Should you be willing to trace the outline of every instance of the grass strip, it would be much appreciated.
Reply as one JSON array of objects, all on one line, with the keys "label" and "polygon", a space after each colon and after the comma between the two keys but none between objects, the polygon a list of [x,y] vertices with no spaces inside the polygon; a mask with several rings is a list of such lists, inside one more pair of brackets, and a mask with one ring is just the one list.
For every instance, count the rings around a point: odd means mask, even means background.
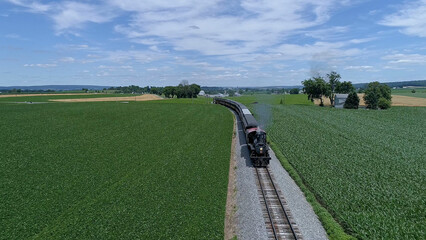
[{"label": "grass strip", "polygon": [[280,161],[282,165],[303,192],[307,200],[312,206],[314,211],[323,225],[324,228],[330,240],[352,240],[357,239],[352,236],[347,234],[339,224],[335,220],[332,216],[317,200],[315,196],[308,188],[303,182],[301,177],[284,156],[276,145],[272,142],[268,143],[272,149],[277,157]]}]

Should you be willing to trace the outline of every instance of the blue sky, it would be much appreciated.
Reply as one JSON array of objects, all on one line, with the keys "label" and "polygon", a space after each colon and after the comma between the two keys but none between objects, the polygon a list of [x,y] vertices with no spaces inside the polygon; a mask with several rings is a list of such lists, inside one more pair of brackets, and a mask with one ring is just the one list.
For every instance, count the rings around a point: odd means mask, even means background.
[{"label": "blue sky", "polygon": [[300,85],[301,80],[335,71],[341,74],[343,80],[355,83],[375,81],[385,82],[426,79],[426,0],[403,1],[365,0],[211,0],[207,1],[189,0],[154,0],[150,1],[122,0],[88,1],[0,0],[0,86],[23,85],[73,84],[162,86],[179,84],[183,79],[204,86],[267,86]]}]

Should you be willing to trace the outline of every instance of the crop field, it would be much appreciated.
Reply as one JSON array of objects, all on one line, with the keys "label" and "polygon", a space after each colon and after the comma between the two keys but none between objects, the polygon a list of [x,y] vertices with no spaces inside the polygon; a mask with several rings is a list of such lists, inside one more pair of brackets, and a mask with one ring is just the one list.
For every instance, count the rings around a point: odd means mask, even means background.
[{"label": "crop field", "polygon": [[171,239],[223,239],[223,234],[233,120],[228,110],[218,105],[174,103],[160,102],[130,102],[126,104],[113,102],[89,103],[9,104],[0,104],[0,200],[0,239]]},{"label": "crop field", "polygon": [[[426,88],[407,88],[408,89],[392,89],[392,95],[397,95],[413,97],[424,98],[426,98]],[[414,89],[415,91],[415,93],[412,93],[412,90]]]},{"label": "crop field", "polygon": [[41,95],[40,93],[40,96],[15,96],[7,97],[7,95],[2,95],[2,97],[0,97],[0,104],[3,103],[27,102],[49,102],[50,99],[70,99],[89,98],[95,98],[116,97],[127,97],[134,96],[136,95],[128,94],[86,94],[78,95],[80,94],[70,95],[59,95],[47,94]]},{"label": "crop field", "polygon": [[[385,111],[335,109],[312,106],[290,105],[271,105],[272,123],[268,125],[269,139],[276,144],[281,152],[296,170],[323,206],[325,206],[350,234],[360,239],[422,239],[426,230],[425,226],[426,198],[426,136],[425,131],[426,107],[395,107]],[[256,113],[255,103],[249,107]]]},{"label": "crop field", "polygon": [[313,103],[307,99],[307,95],[303,94],[291,94],[293,95],[285,94],[270,95],[264,94],[257,94],[253,95],[245,95],[237,97],[231,97],[230,99],[237,101],[246,105],[247,106],[254,103],[265,104],[273,105],[278,104],[282,101],[282,105],[313,105]]}]

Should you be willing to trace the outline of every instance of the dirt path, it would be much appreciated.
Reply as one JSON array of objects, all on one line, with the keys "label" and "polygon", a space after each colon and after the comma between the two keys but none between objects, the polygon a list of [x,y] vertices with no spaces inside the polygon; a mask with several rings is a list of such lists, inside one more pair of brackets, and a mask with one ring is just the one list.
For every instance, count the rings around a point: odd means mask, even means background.
[{"label": "dirt path", "polygon": [[162,98],[157,95],[151,94],[143,94],[145,95],[126,97],[114,97],[94,98],[89,98],[69,99],[52,99],[48,101],[63,102],[97,102],[116,101],[146,101],[157,100],[161,100]]},{"label": "dirt path", "polygon": [[237,127],[236,122],[237,120],[233,114],[234,120],[234,125],[232,141],[231,152],[230,164],[229,173],[228,187],[225,218],[224,239],[229,240],[233,239],[236,234],[236,219],[235,215],[236,211],[236,189],[235,185],[236,175],[235,171],[236,165],[235,155],[236,135]]}]

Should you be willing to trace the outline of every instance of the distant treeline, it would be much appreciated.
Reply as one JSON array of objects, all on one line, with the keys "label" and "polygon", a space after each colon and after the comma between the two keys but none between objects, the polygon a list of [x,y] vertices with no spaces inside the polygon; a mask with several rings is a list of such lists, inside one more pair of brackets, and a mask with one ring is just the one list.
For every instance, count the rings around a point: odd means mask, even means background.
[{"label": "distant treeline", "polygon": [[283,88],[273,87],[269,88],[261,87],[257,88],[253,87],[249,88],[244,88],[222,87],[201,87],[202,90],[207,94],[212,95],[226,92],[227,93],[231,96],[235,94],[235,93],[248,95],[259,94],[285,94],[283,93],[297,94],[302,87],[301,85],[301,87]]},{"label": "distant treeline", "polygon": [[[418,80],[414,81],[410,81],[394,82],[384,82],[384,84],[385,84],[391,88],[396,87],[396,88],[400,88],[409,86],[420,87],[426,87],[426,80]],[[368,83],[361,83],[359,84],[354,84],[355,89],[356,88],[363,89],[367,88]]]},{"label": "distant treeline", "polygon": [[129,85],[131,86],[123,86],[115,87],[105,88],[102,90],[107,90],[114,91],[117,93],[137,93],[141,94],[145,93],[156,94],[161,95],[162,93],[163,88],[161,87],[154,87],[150,86],[142,87],[134,85]]},{"label": "distant treeline", "polygon": [[24,89],[20,89],[15,88],[11,89],[0,89],[0,92],[3,93],[13,94],[30,93],[53,93],[56,91],[54,90],[49,89],[47,90],[40,90]]},{"label": "distant treeline", "polygon": [[172,98],[176,96],[178,98],[196,98],[201,90],[200,86],[196,84],[189,85],[187,81],[183,81],[182,83],[177,86],[155,87],[148,86],[144,87],[135,86],[135,85],[105,88],[104,90],[114,91],[117,93],[139,93],[141,94],[146,93],[159,95],[163,95],[167,98]]}]

